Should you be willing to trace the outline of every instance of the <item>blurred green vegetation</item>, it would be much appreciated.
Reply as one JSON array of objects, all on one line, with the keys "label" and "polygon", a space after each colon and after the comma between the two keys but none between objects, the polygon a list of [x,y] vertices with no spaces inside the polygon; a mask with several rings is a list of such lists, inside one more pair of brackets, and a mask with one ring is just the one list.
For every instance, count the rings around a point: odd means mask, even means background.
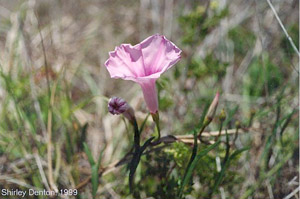
[{"label": "blurred green vegetation", "polygon": [[[16,4],[16,10],[8,17],[0,18],[0,43],[3,53],[0,60],[0,121],[0,174],[0,188],[27,190],[31,188],[38,190],[49,189],[49,164],[53,169],[53,179],[59,189],[75,189],[91,176],[87,183],[78,188],[79,194],[73,198],[179,198],[181,186],[184,198],[272,198],[283,198],[297,188],[299,159],[298,82],[297,64],[299,59],[275,20],[264,18],[256,12],[265,13],[270,9],[261,3],[244,10],[243,2],[233,7],[231,1],[222,7],[219,1],[190,1],[185,10],[180,2],[174,2],[174,35],[171,40],[183,50],[181,61],[157,81],[162,135],[193,136],[193,132],[199,132],[207,110],[217,91],[221,95],[216,115],[204,132],[208,134],[229,131],[234,133],[220,136],[220,144],[204,155],[190,171],[191,177],[186,185],[183,183],[193,151],[198,155],[205,152],[211,145],[200,143],[197,149],[193,147],[194,142],[163,144],[146,150],[135,175],[135,195],[130,194],[128,182],[128,160],[122,158],[132,152],[133,138],[133,129],[125,119],[107,114],[107,98],[114,96],[123,96],[133,105],[140,127],[147,115],[139,88],[131,84],[109,79],[102,64],[108,52],[121,43],[138,42],[143,29],[147,31],[158,21],[152,20],[137,32],[136,13],[142,7],[135,1],[128,1],[125,6],[121,1],[107,2],[80,1],[77,6],[67,2],[41,3],[35,7],[26,1]],[[291,20],[298,12],[291,3],[279,6],[290,16],[282,16],[284,25],[299,49],[299,21]],[[221,29],[226,35],[214,35],[216,30],[236,16],[239,11],[249,13],[242,22]],[[156,130],[150,116],[141,136],[144,143]],[[51,161],[48,165],[47,148],[49,144],[48,134],[51,133]],[[226,121],[220,121],[221,109],[226,113]],[[203,138],[212,142],[218,140],[212,135]],[[106,168],[121,159],[116,168]],[[122,15],[124,10],[131,10],[132,14]],[[40,28],[35,24],[40,20]],[[77,16],[82,13],[84,19]],[[294,184],[290,182],[296,177]]]}]

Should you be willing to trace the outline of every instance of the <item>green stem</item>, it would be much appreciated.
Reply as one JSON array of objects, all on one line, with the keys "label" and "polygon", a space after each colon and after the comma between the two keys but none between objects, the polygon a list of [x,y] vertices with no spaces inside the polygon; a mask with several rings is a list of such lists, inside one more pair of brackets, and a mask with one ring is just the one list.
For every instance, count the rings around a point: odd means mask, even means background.
[{"label": "green stem", "polygon": [[130,172],[129,173],[129,184],[130,192],[133,193],[134,193],[134,175],[139,163],[141,155],[140,144],[140,134],[139,130],[138,125],[135,119],[132,122],[132,123],[134,127],[134,152],[133,157],[130,163],[129,168]]},{"label": "green stem", "polygon": [[218,136],[215,138],[215,141],[217,141],[221,135],[222,130],[223,126],[223,124],[224,120],[222,120],[220,125],[219,132]]},{"label": "green stem", "polygon": [[151,113],[154,123],[155,122],[158,133],[158,137],[157,140],[160,140],[161,135],[160,132],[159,118],[159,114],[158,111],[155,113]]},{"label": "green stem", "polygon": [[138,151],[140,147],[140,133],[138,128],[138,124],[137,124],[136,120],[133,121],[134,131],[134,142],[135,150]]},{"label": "green stem", "polygon": [[202,126],[198,135],[198,138],[202,143],[207,144],[211,144],[209,142],[202,139],[202,134],[207,126],[209,125],[210,121],[209,121],[205,119],[203,126]]}]

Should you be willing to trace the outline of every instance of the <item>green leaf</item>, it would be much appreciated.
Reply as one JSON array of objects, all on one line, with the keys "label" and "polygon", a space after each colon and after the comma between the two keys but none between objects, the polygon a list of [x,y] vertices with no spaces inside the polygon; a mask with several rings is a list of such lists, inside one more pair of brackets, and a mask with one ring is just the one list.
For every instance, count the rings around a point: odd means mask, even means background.
[{"label": "green leaf", "polygon": [[280,136],[281,142],[282,144],[282,139],[283,133],[287,126],[291,120],[292,116],[299,110],[295,109],[293,111],[286,116],[285,121],[280,130],[280,134],[279,132]]},{"label": "green leaf", "polygon": [[97,165],[93,165],[92,168],[91,178],[92,186],[92,194],[94,199],[96,198],[97,188],[98,190],[98,183],[99,185],[98,180],[99,176],[98,173],[98,169]]},{"label": "green leaf", "polygon": [[229,161],[233,160],[234,158],[243,152],[248,150],[252,147],[245,147],[241,149],[239,149],[233,152],[229,159]]},{"label": "green leaf", "polygon": [[96,194],[98,189],[99,181],[99,176],[98,172],[100,167],[101,162],[104,150],[105,150],[105,146],[103,149],[100,153],[100,155],[98,159],[97,164],[95,163],[94,158],[93,158],[91,153],[86,143],[84,142],[83,144],[84,150],[88,157],[88,160],[91,166],[91,174],[92,190],[92,194],[94,199],[96,198]]},{"label": "green leaf", "polygon": [[95,162],[91,153],[91,152],[88,147],[86,143],[85,142],[83,143],[84,149],[84,150],[87,156],[88,156],[88,160],[92,168],[95,164]]},{"label": "green leaf", "polygon": [[97,167],[99,170],[101,162],[105,148],[107,147],[105,146],[100,153],[97,164]]},{"label": "green leaf", "polygon": [[83,148],[83,144],[86,139],[86,134],[88,127],[88,123],[86,123],[86,125],[85,123],[83,127],[82,127],[80,139],[78,142],[79,142],[78,145],[79,145],[79,149],[82,150]]}]

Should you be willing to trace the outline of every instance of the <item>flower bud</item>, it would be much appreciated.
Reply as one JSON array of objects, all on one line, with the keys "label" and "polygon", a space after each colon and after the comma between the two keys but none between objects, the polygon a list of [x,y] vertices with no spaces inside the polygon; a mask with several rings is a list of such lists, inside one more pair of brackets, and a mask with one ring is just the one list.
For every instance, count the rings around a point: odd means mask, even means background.
[{"label": "flower bud", "polygon": [[241,127],[241,123],[238,121],[236,121],[235,124],[236,128],[240,128]]},{"label": "flower bud", "polygon": [[216,110],[218,105],[219,99],[219,93],[217,92],[215,97],[208,110],[206,115],[205,120],[204,122],[208,124],[205,125],[207,125],[211,122],[215,115]]},{"label": "flower bud", "polygon": [[125,100],[121,98],[117,97],[114,97],[110,98],[110,99],[108,103],[108,109],[110,113],[114,115],[118,115],[124,113],[129,107],[129,106]]},{"label": "flower bud", "polygon": [[108,110],[111,114],[116,115],[123,114],[124,118],[125,116],[132,124],[135,120],[135,117],[133,108],[123,99],[118,97],[111,97],[108,103]]},{"label": "flower bud", "polygon": [[219,120],[223,122],[226,118],[226,114],[224,109],[222,109],[221,113],[219,115]]}]

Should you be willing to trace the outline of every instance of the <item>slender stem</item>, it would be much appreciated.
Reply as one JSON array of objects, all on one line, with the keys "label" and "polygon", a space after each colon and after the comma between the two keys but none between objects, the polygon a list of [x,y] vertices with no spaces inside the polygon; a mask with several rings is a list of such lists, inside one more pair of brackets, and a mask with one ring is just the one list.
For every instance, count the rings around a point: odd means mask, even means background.
[{"label": "slender stem", "polygon": [[226,149],[225,156],[222,162],[221,166],[221,170],[219,174],[218,175],[217,179],[218,179],[215,183],[213,189],[210,190],[208,194],[208,198],[212,198],[213,195],[216,189],[220,184],[222,176],[223,174],[224,176],[224,170],[225,172],[224,168],[226,167],[227,161],[229,161],[230,149],[229,136],[227,132],[227,129],[225,129],[226,137]]},{"label": "slender stem", "polygon": [[134,131],[134,140],[135,150],[138,151],[140,147],[140,134],[136,120],[133,121]]},{"label": "slender stem", "polygon": [[221,120],[220,128],[219,129],[219,133],[217,137],[215,137],[215,141],[217,141],[219,138],[222,132],[223,124],[224,120]]},{"label": "slender stem", "polygon": [[226,150],[225,157],[224,158],[222,167],[224,167],[224,166],[227,161],[229,157],[230,148],[229,137],[226,129],[225,133],[226,131]]},{"label": "slender stem", "polygon": [[249,129],[252,125],[254,116],[254,113],[251,113],[249,121],[247,126]]},{"label": "slender stem", "polygon": [[158,139],[157,139],[158,141],[161,137],[160,130],[159,120],[156,124],[157,129],[158,133]]},{"label": "slender stem", "polygon": [[198,137],[201,142],[203,142],[202,137],[202,133],[204,132],[205,126],[203,125],[200,130],[199,133]]},{"label": "slender stem", "polygon": [[132,123],[134,127],[134,151],[133,156],[130,163],[129,164],[130,171],[129,174],[129,184],[130,192],[134,194],[132,195],[135,195],[134,188],[134,176],[136,169],[137,168],[140,161],[140,158],[142,154],[142,151],[140,145],[140,134],[137,122],[135,118],[132,122]]},{"label": "slender stem", "polygon": [[212,120],[208,120],[206,118],[200,130],[198,135],[198,139],[205,144],[211,144],[209,142],[202,139],[202,134],[207,126],[208,126],[211,121]]},{"label": "slender stem", "polygon": [[[193,149],[188,165],[186,168],[185,173],[183,179],[183,183],[184,183],[185,178],[186,180],[187,173],[191,166],[191,165],[193,162],[197,154],[198,146],[197,136],[197,132],[195,130],[194,135],[194,140]],[[182,194],[184,187],[184,185],[185,184],[182,184],[179,191],[179,197],[180,199],[182,198]]]},{"label": "slender stem", "polygon": [[283,24],[280,19],[275,9],[270,1],[271,0],[267,0],[267,4],[268,3],[276,18],[279,24],[283,31],[290,43],[295,52],[297,53],[298,57],[300,56],[299,52],[295,44],[292,39],[289,35]]},{"label": "slender stem", "polygon": [[[233,140],[232,145],[236,142],[238,135],[239,127],[237,127],[236,130],[235,135]],[[227,131],[226,130],[226,132],[227,132]]]},{"label": "slender stem", "polygon": [[157,140],[160,140],[161,135],[160,132],[159,118],[159,114],[158,111],[155,113],[151,113],[154,123],[155,122],[158,133],[158,137]]}]

